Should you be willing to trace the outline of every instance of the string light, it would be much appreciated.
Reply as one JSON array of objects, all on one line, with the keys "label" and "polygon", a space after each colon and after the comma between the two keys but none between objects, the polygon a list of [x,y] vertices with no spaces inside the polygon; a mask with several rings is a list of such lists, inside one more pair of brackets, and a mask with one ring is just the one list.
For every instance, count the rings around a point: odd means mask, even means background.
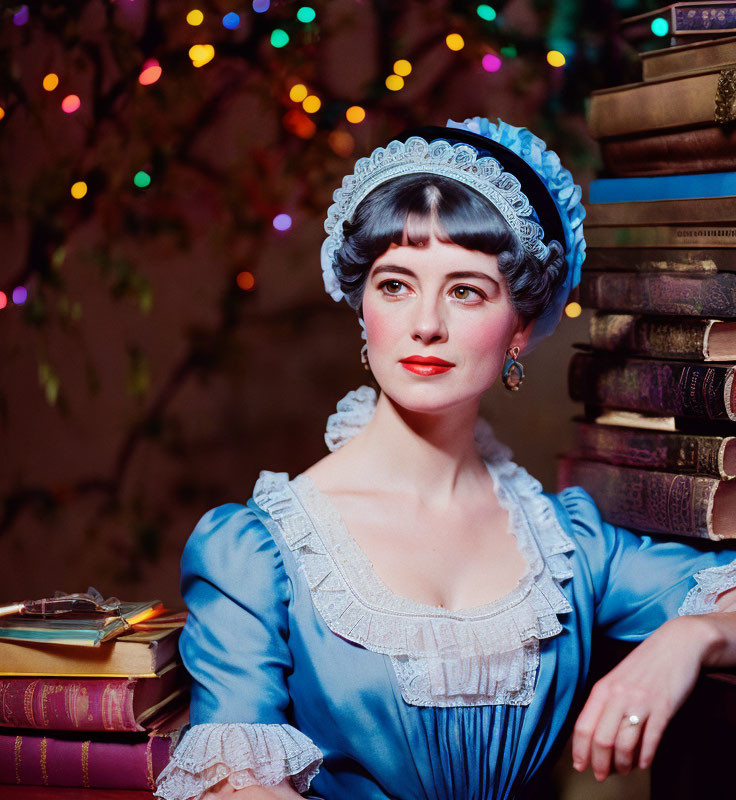
[{"label": "string light", "polygon": [[4,309],[7,305],[8,301],[7,295],[4,292],[0,291],[0,309]]},{"label": "string light", "polygon": [[282,213],[275,216],[272,222],[273,226],[276,230],[283,231],[289,230],[292,225],[292,219],[287,213]]},{"label": "string light", "polygon": [[72,185],[70,190],[71,196],[75,199],[81,199],[87,194],[88,188],[87,184],[83,181],[77,181]]},{"label": "string light", "polygon": [[225,14],[222,20],[222,24],[226,29],[233,30],[238,28],[240,24],[240,16],[234,12],[230,12]]},{"label": "string light", "polygon": [[307,87],[303,84],[301,83],[293,85],[289,93],[290,99],[294,102],[300,103],[307,97],[308,93]]},{"label": "string light", "polygon": [[453,33],[447,36],[445,41],[447,46],[450,50],[457,51],[462,50],[465,44],[463,37],[459,34]]},{"label": "string light", "polygon": [[0,120],[2,120],[5,116],[5,111],[3,107],[1,105],[0,108]]},{"label": "string light", "polygon": [[501,48],[499,53],[503,56],[507,58],[516,58],[518,53],[516,47],[513,45],[509,45]]},{"label": "string light", "polygon": [[264,13],[269,9],[270,5],[270,0],[253,0],[252,4],[253,10],[257,13]]},{"label": "string light", "polygon": [[497,15],[495,10],[489,5],[485,4],[482,4],[477,6],[476,12],[479,17],[486,21],[491,21],[495,20]]},{"label": "string light", "polygon": [[14,25],[19,26],[23,26],[28,22],[29,18],[29,10],[28,6],[24,4],[20,8],[13,16],[13,21]]},{"label": "string light", "polygon": [[301,6],[297,12],[297,17],[298,21],[306,24],[312,22],[316,17],[316,13],[314,9],[308,6]]},{"label": "string light", "polygon": [[487,53],[482,60],[482,66],[485,71],[493,73],[499,71],[502,65],[502,61],[500,57],[493,53]]},{"label": "string light", "polygon": [[362,122],[365,118],[366,114],[365,110],[360,106],[352,106],[346,110],[346,118],[348,122],[355,124]]},{"label": "string light", "polygon": [[314,113],[319,110],[322,104],[320,99],[315,95],[309,95],[302,101],[302,107],[306,113]]},{"label": "string light", "polygon": [[278,48],[284,47],[289,41],[289,37],[287,32],[280,28],[276,28],[271,32],[270,42],[273,47]]},{"label": "string light", "polygon": [[400,76],[405,77],[411,73],[412,69],[412,65],[408,60],[404,59],[399,59],[394,63],[393,67],[394,73]]},{"label": "string light", "polygon": [[135,186],[139,188],[147,188],[151,183],[151,176],[146,172],[141,170],[136,173],[133,180]]},{"label": "string light", "polygon": [[195,68],[201,67],[210,62],[214,58],[215,50],[211,44],[198,44],[192,46],[189,50],[189,56]]},{"label": "string light", "polygon": [[386,78],[385,84],[388,89],[392,91],[397,91],[401,90],[404,86],[404,80],[400,75],[392,74]]},{"label": "string light", "polygon": [[158,81],[162,73],[162,69],[157,59],[153,58],[144,62],[138,80],[141,85],[151,85]]},{"label": "string light", "polygon": [[59,82],[59,78],[57,74],[53,73],[48,73],[43,79],[42,85],[44,89],[49,92],[55,90],[58,86]]},{"label": "string light", "polygon": [[566,61],[564,54],[557,50],[549,50],[546,57],[548,63],[553,67],[561,67],[565,65]]},{"label": "string light", "polygon": [[68,114],[76,112],[81,107],[81,100],[76,94],[70,94],[63,99],[61,105],[62,111]]},{"label": "string light", "polygon": [[12,295],[12,299],[13,303],[17,305],[21,305],[26,302],[27,298],[27,290],[22,286],[18,286],[13,290]]},{"label": "string light", "polygon": [[198,9],[193,9],[186,15],[186,20],[189,25],[195,27],[201,25],[204,19],[204,16],[202,11]]},{"label": "string light", "polygon": [[651,30],[653,34],[659,37],[666,36],[669,32],[669,24],[666,18],[658,17],[653,19],[651,23]]},{"label": "string light", "polygon": [[565,313],[567,317],[572,318],[576,318],[580,316],[582,312],[582,306],[577,302],[569,302],[565,308]]},{"label": "string light", "polygon": [[236,278],[236,282],[239,288],[245,291],[248,291],[253,289],[255,285],[255,279],[252,273],[248,271],[241,271]]}]

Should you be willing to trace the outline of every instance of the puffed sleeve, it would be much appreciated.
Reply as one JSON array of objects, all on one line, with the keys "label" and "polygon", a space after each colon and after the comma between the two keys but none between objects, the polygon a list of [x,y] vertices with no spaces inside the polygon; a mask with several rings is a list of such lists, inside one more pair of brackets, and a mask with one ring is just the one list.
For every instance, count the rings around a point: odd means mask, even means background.
[{"label": "puffed sleeve", "polygon": [[588,583],[595,601],[595,622],[609,637],[630,641],[640,641],[669,619],[680,615],[708,613],[715,610],[715,602],[722,593],[736,586],[736,552],[709,541],[693,540],[692,544],[680,540],[656,539],[605,522],[591,496],[582,487],[569,487],[556,496],[566,515],[576,548],[579,568],[584,574],[580,578]]},{"label": "puffed sleeve", "polygon": [[158,777],[156,796],[171,800],[201,797],[206,790],[226,777],[235,789],[253,785],[276,785],[288,776],[298,792],[306,792],[322,761],[322,753],[309,738],[288,723],[286,714],[289,698],[285,677],[292,665],[288,642],[288,608],[292,590],[277,544],[254,512],[246,506],[229,504],[208,511],[196,526],[185,547],[181,563],[181,591],[189,612],[179,645],[182,659],[192,678],[190,727],[184,734],[169,763]]}]

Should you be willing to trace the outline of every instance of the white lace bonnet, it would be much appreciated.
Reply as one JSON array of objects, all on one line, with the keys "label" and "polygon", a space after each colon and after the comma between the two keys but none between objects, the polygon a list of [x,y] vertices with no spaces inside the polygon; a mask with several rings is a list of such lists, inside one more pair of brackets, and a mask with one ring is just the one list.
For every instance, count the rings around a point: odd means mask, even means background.
[{"label": "white lace bonnet", "polygon": [[[500,120],[495,124],[483,117],[475,117],[460,123],[448,120],[446,127],[419,129],[430,133],[423,135],[409,135],[404,141],[394,140],[356,162],[353,173],[343,178],[342,186],[335,190],[324,226],[327,236],[321,248],[321,263],[325,289],[336,302],[344,298],[335,269],[335,255],[343,243],[343,222],[351,220],[360,202],[377,186],[400,175],[419,173],[430,173],[452,178],[478,191],[497,208],[517,235],[526,251],[542,260],[548,255],[547,241],[555,237],[564,246],[568,265],[567,276],[542,315],[535,320],[531,338],[524,352],[528,352],[557,327],[570,292],[578,285],[585,252],[582,222],[586,213],[581,203],[582,189],[573,182],[571,173],[562,166],[556,153],[546,149],[546,143],[526,129],[509,125]],[[479,155],[479,148],[495,153],[498,157]],[[530,173],[520,179],[508,169],[510,164],[518,175]],[[527,196],[534,191],[536,209]],[[540,217],[545,220],[546,232],[540,223]]]}]

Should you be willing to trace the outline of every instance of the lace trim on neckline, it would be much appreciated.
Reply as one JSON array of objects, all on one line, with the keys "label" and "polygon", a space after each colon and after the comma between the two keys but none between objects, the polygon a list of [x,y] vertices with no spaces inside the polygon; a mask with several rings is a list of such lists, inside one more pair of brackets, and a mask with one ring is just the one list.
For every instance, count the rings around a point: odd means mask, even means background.
[{"label": "lace trim on neckline", "polygon": [[[510,450],[496,440],[489,424],[480,417],[475,430],[476,443],[491,475],[500,504],[509,512],[509,523],[528,568],[513,591],[486,604],[466,609],[454,610],[423,604],[393,593],[374,572],[370,561],[353,539],[329,498],[304,473],[290,480],[288,474],[262,470],[253,492],[254,501],[275,521],[308,584],[315,607],[331,631],[372,651],[390,655],[403,698],[413,705],[445,706],[507,704],[526,705],[531,702],[539,656],[539,641],[559,634],[563,628],[557,616],[572,610],[559,584],[573,575],[567,555],[575,546],[561,527],[551,501],[542,492],[541,484],[510,459]],[[370,387],[363,387],[344,398],[328,424],[328,433],[350,429],[350,437],[334,437],[339,447],[361,428],[354,421],[370,407]]]}]

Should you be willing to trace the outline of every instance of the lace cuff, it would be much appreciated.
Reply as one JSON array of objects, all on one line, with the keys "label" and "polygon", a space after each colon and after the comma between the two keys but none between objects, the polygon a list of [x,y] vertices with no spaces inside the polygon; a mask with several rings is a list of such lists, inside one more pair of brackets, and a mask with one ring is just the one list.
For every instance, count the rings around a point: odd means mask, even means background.
[{"label": "lace cuff", "polygon": [[199,800],[204,792],[225,778],[236,789],[254,785],[274,786],[290,775],[295,790],[302,793],[308,789],[322,762],[322,753],[307,736],[289,724],[237,723],[206,723],[192,726],[183,736],[170,761],[158,777],[155,796],[170,800]]},{"label": "lace cuff", "polygon": [[728,590],[736,587],[736,558],[730,563],[701,570],[694,575],[697,585],[690,590],[678,612],[679,616],[710,613],[716,610],[715,604],[720,594]]}]

